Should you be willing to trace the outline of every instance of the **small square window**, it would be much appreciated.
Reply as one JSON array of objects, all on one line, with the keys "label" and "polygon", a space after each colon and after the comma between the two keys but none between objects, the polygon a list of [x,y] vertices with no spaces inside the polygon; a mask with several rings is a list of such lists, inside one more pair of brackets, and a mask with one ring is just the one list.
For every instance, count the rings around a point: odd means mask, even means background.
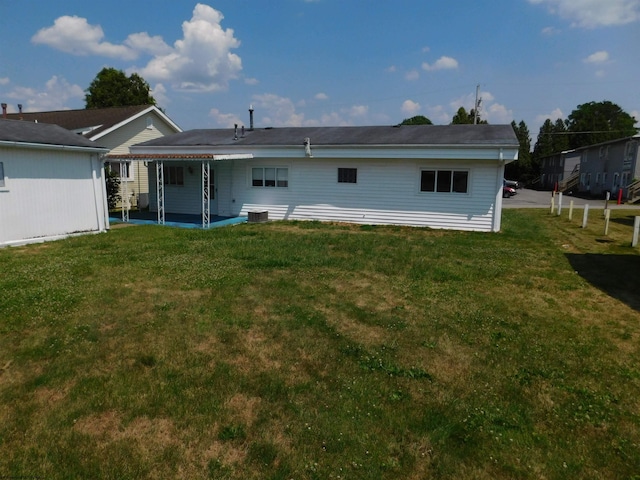
[{"label": "small square window", "polygon": [[357,183],[357,168],[338,168],[338,183]]}]

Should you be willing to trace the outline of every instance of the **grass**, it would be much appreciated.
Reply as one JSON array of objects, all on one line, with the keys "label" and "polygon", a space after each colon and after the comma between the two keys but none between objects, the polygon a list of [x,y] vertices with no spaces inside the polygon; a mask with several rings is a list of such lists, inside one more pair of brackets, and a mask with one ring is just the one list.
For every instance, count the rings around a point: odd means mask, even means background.
[{"label": "grass", "polygon": [[505,210],[502,234],[484,234],[405,228],[278,222],[202,231],[146,226],[113,229],[110,233],[0,251],[0,478],[224,478],[317,479],[360,478],[553,479],[570,478],[637,479],[640,471],[640,304],[638,293],[639,251],[630,247],[632,217],[640,211],[614,210],[608,237],[603,236],[602,212],[592,211],[588,229],[579,228],[582,219],[551,216],[546,210]]}]

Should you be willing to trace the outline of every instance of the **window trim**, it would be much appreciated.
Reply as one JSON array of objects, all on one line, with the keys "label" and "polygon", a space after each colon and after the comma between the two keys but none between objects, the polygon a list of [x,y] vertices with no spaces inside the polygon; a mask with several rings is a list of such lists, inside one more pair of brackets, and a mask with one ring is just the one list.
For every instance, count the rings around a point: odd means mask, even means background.
[{"label": "window trim", "polygon": [[[422,167],[419,169],[418,186],[418,190],[419,194],[443,194],[466,195],[470,195],[470,185],[471,169],[467,168],[457,168]],[[424,172],[433,172],[433,189],[431,190],[423,189],[423,178]],[[456,174],[460,174],[464,174],[465,187],[465,191],[455,191],[455,180]],[[439,184],[440,178],[439,171],[446,175],[450,175],[448,182],[449,186],[449,190],[444,190],[440,189],[444,186],[444,181]]]},{"label": "window trim", "polygon": [[337,172],[337,184],[358,184],[357,177],[357,168],[349,167],[338,167]]},{"label": "window trim", "polygon": [[[249,167],[249,188],[264,188],[289,189],[289,166],[261,165],[254,165]],[[261,170],[261,174],[260,178],[254,176],[254,171],[258,171]],[[261,184],[255,184],[258,180]],[[266,185],[268,181],[270,184]]]},{"label": "window trim", "polygon": [[[134,174],[134,166],[132,161],[118,162],[120,161],[108,161],[108,164],[111,171],[117,173],[120,179],[124,181],[135,181]],[[122,176],[122,168],[124,167],[126,172],[128,172],[127,176]]]},{"label": "window trim", "polygon": [[180,165],[163,165],[164,187],[182,187],[185,185],[185,181],[184,166]]}]

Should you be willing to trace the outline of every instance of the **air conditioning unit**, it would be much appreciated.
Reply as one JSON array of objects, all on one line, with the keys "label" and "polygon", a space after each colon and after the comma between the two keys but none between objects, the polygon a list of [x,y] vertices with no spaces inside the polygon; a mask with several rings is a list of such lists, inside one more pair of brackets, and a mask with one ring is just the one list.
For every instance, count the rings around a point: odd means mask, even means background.
[{"label": "air conditioning unit", "polygon": [[248,212],[248,222],[251,223],[258,223],[267,222],[268,220],[268,211],[251,211],[253,212]]}]

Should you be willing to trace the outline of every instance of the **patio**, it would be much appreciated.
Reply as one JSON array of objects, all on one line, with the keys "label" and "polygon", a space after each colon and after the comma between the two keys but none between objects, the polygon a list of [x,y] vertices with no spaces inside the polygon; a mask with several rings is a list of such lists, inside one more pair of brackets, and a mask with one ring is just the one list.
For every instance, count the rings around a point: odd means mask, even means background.
[{"label": "patio", "polygon": [[[109,218],[109,223],[114,224],[127,223],[141,225],[158,225],[158,218],[156,212],[142,211],[129,211],[129,221],[124,223],[120,212],[111,212]],[[181,228],[202,228],[202,215],[165,213],[165,224],[163,225]],[[247,217],[227,217],[211,215],[209,228],[213,228],[243,223],[247,222]]]}]

